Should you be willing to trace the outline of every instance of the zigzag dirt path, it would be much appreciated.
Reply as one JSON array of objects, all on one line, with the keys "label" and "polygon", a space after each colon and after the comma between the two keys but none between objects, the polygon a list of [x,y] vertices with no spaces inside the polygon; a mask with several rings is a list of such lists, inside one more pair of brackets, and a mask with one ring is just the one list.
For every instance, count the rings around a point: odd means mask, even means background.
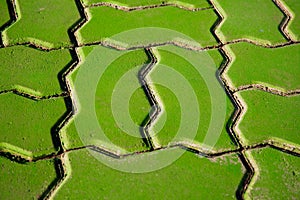
[{"label": "zigzag dirt path", "polygon": [[296,40],[293,35],[289,33],[287,29],[288,25],[293,19],[293,15],[292,15],[290,10],[279,0],[273,0],[274,4],[280,9],[285,16],[285,17],[281,23],[280,25],[280,29],[282,33],[283,33],[287,40],[292,41],[296,41]]},{"label": "zigzag dirt path", "polygon": [[193,11],[198,11],[210,9],[214,9],[213,8],[212,6],[200,8],[192,8],[181,5],[174,3],[164,3],[151,5],[141,6],[134,6],[130,7],[126,6],[121,6],[117,4],[113,3],[103,2],[99,2],[101,3],[95,3],[90,5],[84,6],[85,8],[96,7],[104,6],[114,8],[118,10],[121,10],[126,12],[133,11],[149,9],[157,8],[162,7],[170,6],[179,8],[184,10]]},{"label": "zigzag dirt path", "polygon": [[153,123],[161,112],[161,109],[155,96],[147,82],[147,81],[146,77],[157,63],[157,59],[153,53],[151,49],[145,49],[145,51],[151,60],[149,64],[140,70],[138,75],[140,83],[148,99],[152,109],[149,114],[149,119],[146,119],[147,121],[144,126],[143,126],[141,131],[143,138],[145,142],[150,148],[152,150],[159,148],[159,145],[154,142],[149,131],[149,130]]},{"label": "zigzag dirt path", "polygon": [[55,94],[46,96],[39,96],[27,93],[23,91],[21,91],[17,89],[9,89],[11,90],[6,90],[0,91],[0,95],[2,94],[9,93],[13,93],[20,96],[30,99],[35,100],[45,100],[57,98],[66,97],[70,96],[71,95],[67,92],[64,92],[59,94]]}]

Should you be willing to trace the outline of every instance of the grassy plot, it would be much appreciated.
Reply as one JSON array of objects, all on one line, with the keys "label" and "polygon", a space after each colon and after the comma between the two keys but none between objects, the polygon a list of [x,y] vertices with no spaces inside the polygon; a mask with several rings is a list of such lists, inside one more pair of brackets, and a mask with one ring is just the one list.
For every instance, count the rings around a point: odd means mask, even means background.
[{"label": "grassy plot", "polygon": [[[78,37],[81,44],[102,41],[108,38],[119,42],[118,45],[123,46],[124,42],[127,46],[140,45],[147,45],[153,43],[161,43],[169,41],[180,41],[184,39],[183,43],[188,43],[194,40],[204,46],[209,45],[216,44],[216,41],[210,31],[210,29],[217,19],[217,17],[213,10],[206,10],[193,12],[173,7],[164,7],[127,12],[109,7],[95,7],[89,9],[92,18],[77,32]],[[113,36],[125,31],[129,31],[125,35]],[[156,28],[149,30],[150,27]]]},{"label": "grassy plot", "polygon": [[288,97],[284,97],[276,95],[271,94],[263,91],[252,90],[248,91],[239,92],[239,94],[243,100],[246,104],[247,110],[241,121],[238,125],[238,127],[242,134],[245,138],[248,144],[259,143],[271,139],[276,139],[283,140],[299,145],[300,143],[300,137],[299,133],[300,125],[299,117],[300,101],[300,96]]},{"label": "grassy plot", "polygon": [[295,39],[299,40],[300,38],[300,1],[296,0],[283,0],[282,2],[286,4],[288,6],[290,13],[291,11],[294,18],[293,19],[288,26],[288,30],[295,36]]},{"label": "grassy plot", "polygon": [[209,7],[210,5],[207,0],[178,0],[180,1],[172,0],[168,0],[164,1],[160,0],[142,0],[138,1],[134,0],[102,0],[104,1],[96,0],[83,0],[84,4],[89,5],[91,5],[97,3],[105,2],[110,3],[114,3],[121,6],[131,6],[129,7],[138,6],[157,5],[162,4],[166,4],[171,3],[190,8],[196,8],[194,7],[200,8]]},{"label": "grassy plot", "polygon": [[255,84],[260,83],[269,86],[279,88],[285,90],[292,90],[300,88],[300,68],[298,67],[300,64],[300,45],[292,45],[284,47],[271,49],[265,48],[250,44],[246,43],[239,43],[237,44],[229,45],[235,55],[235,59],[229,69],[227,73],[233,84],[237,88],[242,85]]},{"label": "grassy plot", "polygon": [[258,170],[259,176],[253,187],[250,191],[250,196],[253,199],[300,199],[300,193],[299,189],[300,185],[300,162],[299,157],[287,154],[271,148],[267,148],[265,149],[255,150],[251,151],[251,154],[255,160],[259,168]]},{"label": "grassy plot", "polygon": [[16,1],[17,7],[18,21],[4,31],[4,44],[13,44],[18,43],[31,42],[41,46],[49,48],[56,47],[67,46],[71,44],[68,34],[68,29],[80,19],[79,11],[76,6],[75,1],[71,0],[59,1],[61,0],[54,0],[50,2],[46,0],[35,1],[31,0],[20,0]]},{"label": "grassy plot", "polygon": [[[152,131],[161,145],[165,146],[173,142],[190,142],[213,147],[216,150],[225,149],[234,147],[226,130],[226,124],[234,110],[233,106],[217,79],[215,75],[222,56],[215,50],[207,52],[195,52],[172,46],[159,47],[155,54],[159,59],[159,63],[154,68],[149,76],[154,84],[153,89],[159,98],[163,111],[161,116],[157,121]],[[216,58],[216,65],[212,58]],[[208,53],[213,53],[213,57]],[[195,96],[196,101],[192,100]],[[198,106],[199,110],[195,111]]]},{"label": "grassy plot", "polygon": [[10,93],[5,94],[0,94],[0,109],[1,113],[0,118],[1,127],[0,142],[8,143],[33,153],[33,156],[39,156],[43,154],[51,153],[55,151],[52,139],[51,133],[51,129],[61,116],[62,116],[66,109],[63,99],[56,99],[39,101],[35,101]]},{"label": "grassy plot", "polygon": [[[124,199],[219,199],[235,199],[235,192],[243,175],[243,168],[239,162],[237,156],[234,155],[214,160],[210,160],[205,158],[200,158],[196,155],[186,151],[180,158],[170,165],[162,169],[156,171],[145,173],[132,173],[122,172],[105,165],[95,158],[86,150],[79,150],[68,154],[69,156],[72,168],[72,174],[65,184],[58,192],[55,199],[64,199],[66,196],[81,199],[120,199],[120,197]],[[166,157],[173,156],[174,151],[184,151],[180,149],[170,149],[127,157],[119,160],[114,161],[120,164],[141,159],[153,156],[159,154],[165,154]],[[152,164],[145,159],[144,164],[148,166]]]},{"label": "grassy plot", "polygon": [[[140,126],[148,114],[150,109],[150,105],[146,96],[142,89],[138,79],[138,71],[146,64],[150,62],[148,57],[143,50],[124,52],[98,46],[82,47],[85,58],[84,62],[80,65],[77,71],[72,74],[72,79],[78,100],[77,103],[80,108],[74,120],[66,130],[66,136],[70,142],[68,146],[72,147],[77,146],[82,144],[81,139],[87,145],[91,145],[103,146],[107,148],[119,149],[121,148],[127,151],[141,151],[147,148],[141,137]],[[134,108],[135,124],[130,117],[130,111],[126,112],[126,108],[129,108],[130,97],[135,91],[138,97],[132,102]],[[124,117],[124,112],[129,114]],[[133,125],[128,128],[128,124]],[[105,62],[110,59],[111,58],[110,62]]]},{"label": "grassy plot", "polygon": [[221,15],[224,15],[225,20],[219,30],[222,32],[217,31],[217,34],[224,37],[223,40],[226,41],[237,39],[245,38],[257,41],[264,44],[270,44],[278,43],[286,41],[284,37],[278,28],[280,24],[284,17],[283,13],[280,11],[272,1],[267,1],[253,0],[251,1],[237,0],[233,3],[229,0],[213,0],[217,5],[217,9],[223,11]]},{"label": "grassy plot", "polygon": [[7,0],[0,0],[0,27],[10,20],[10,17],[7,4],[6,1]]},{"label": "grassy plot", "polygon": [[0,49],[0,58],[1,56],[0,71],[1,78],[0,85],[0,91],[5,90],[14,89],[16,88],[25,92],[30,93],[34,95],[51,95],[62,92],[59,82],[58,77],[59,72],[66,66],[70,63],[72,59],[70,54],[68,50],[59,50],[48,52],[46,52],[23,46],[14,46]]},{"label": "grassy plot", "polygon": [[40,196],[47,188],[57,177],[54,164],[54,160],[44,160],[32,163],[25,164],[21,164],[13,162],[3,157],[0,157],[0,170],[1,180],[0,178],[1,190],[0,199],[38,199]]}]

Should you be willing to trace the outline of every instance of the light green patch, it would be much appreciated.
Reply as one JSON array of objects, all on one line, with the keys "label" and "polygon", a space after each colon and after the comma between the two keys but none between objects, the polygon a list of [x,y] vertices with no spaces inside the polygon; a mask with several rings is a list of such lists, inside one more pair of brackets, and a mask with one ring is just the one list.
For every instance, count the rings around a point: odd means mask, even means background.
[{"label": "light green patch", "polygon": [[[216,40],[211,33],[210,29],[217,19],[217,17],[213,10],[208,10],[193,12],[173,7],[164,7],[128,12],[126,12],[109,7],[95,7],[89,9],[91,18],[77,33],[80,44],[96,42],[102,41],[109,38],[118,41],[108,41],[119,46],[121,45],[117,43],[125,43],[129,46],[138,45],[148,45],[154,43],[163,43],[169,41],[177,41],[184,40],[183,43],[188,43],[193,40],[199,43],[203,46],[216,44]],[[125,31],[135,31],[132,29],[140,29],[139,31],[126,34],[121,37],[114,38],[113,36]],[[157,32],[146,29],[151,27],[160,28]],[[167,35],[164,31],[169,31]],[[177,32],[172,34],[171,31]]]},{"label": "light green patch", "polygon": [[238,124],[238,128],[245,139],[248,145],[262,142],[267,140],[280,138],[278,139],[284,140],[288,143],[300,144],[300,135],[298,134],[300,127],[299,111],[300,107],[300,96],[288,97],[284,97],[272,94],[262,91],[254,90],[249,91],[243,91],[238,93],[246,104],[247,110],[243,117],[241,122]]},{"label": "light green patch", "polygon": [[0,27],[10,20],[10,17],[7,4],[6,1],[7,0],[0,0]]},{"label": "light green patch", "polygon": [[44,96],[58,94],[62,92],[58,77],[59,72],[61,72],[66,65],[71,64],[72,58],[68,50],[57,50],[49,52],[42,51],[34,49],[29,47],[21,46],[15,46],[0,49],[0,55],[1,59],[0,68],[1,81],[0,82],[0,91],[14,89],[18,89],[22,91],[33,95]]},{"label": "light green patch", "polygon": [[44,154],[52,153],[55,151],[52,140],[51,129],[58,120],[64,113],[66,110],[63,99],[58,99],[35,101],[13,94],[0,94],[0,109],[1,113],[0,118],[1,127],[0,142],[7,143],[32,152],[34,156],[40,156]]},{"label": "light green patch", "polygon": [[[56,199],[63,199],[67,196],[73,196],[80,199],[120,199],[120,197],[127,199],[235,199],[235,193],[243,175],[243,168],[235,155],[223,157],[222,159],[210,160],[205,158],[201,158],[190,152],[186,152],[177,160],[169,166],[159,170],[147,173],[138,174],[121,172],[105,165],[95,158],[86,150],[81,150],[68,153],[72,168],[72,174],[63,187],[57,192]],[[171,155],[178,150],[175,149],[171,150],[163,150]],[[135,155],[135,159],[139,159],[141,155]],[[151,165],[151,163],[145,163],[145,165]],[[131,158],[127,157],[126,160]]]},{"label": "light green patch", "polygon": [[250,191],[250,197],[253,199],[291,199],[298,199],[300,196],[300,190],[299,192],[300,184],[300,162],[299,157],[295,156],[285,153],[279,151],[271,148],[265,148],[267,149],[252,150],[251,153],[258,167],[258,178],[253,187]]},{"label": "light green patch", "polygon": [[283,13],[280,11],[272,1],[267,1],[253,0],[251,1],[237,0],[233,2],[229,0],[212,0],[218,5],[217,9],[222,10],[222,14],[225,19],[219,29],[222,33],[216,33],[220,36],[224,36],[223,41],[228,41],[245,38],[253,40],[260,43],[267,44],[271,44],[278,43],[286,41],[283,35],[278,28],[281,22],[284,17]]},{"label": "light green patch", "polygon": [[11,155],[21,156],[20,157],[25,159],[26,160],[31,160],[33,156],[32,153],[32,152],[26,150],[13,145],[7,143],[1,142],[0,145],[0,152],[12,154]]},{"label": "light green patch", "polygon": [[8,199],[6,200],[15,199],[38,199],[52,182],[55,181],[56,177],[57,177],[53,160],[44,160],[36,162],[31,163],[23,164],[16,163],[7,159],[3,157],[0,157],[0,172],[1,180],[0,178],[1,190],[1,199]]},{"label": "light green patch", "polygon": [[[77,147],[83,143],[86,145],[97,145],[112,149],[121,148],[127,151],[139,151],[147,149],[147,148],[141,137],[141,133],[139,127],[148,114],[150,109],[147,97],[141,88],[138,78],[138,72],[145,65],[150,62],[148,57],[143,50],[125,52],[122,56],[113,58],[113,61],[106,66],[100,63],[92,67],[89,65],[91,59],[100,60],[104,60],[105,54],[110,52],[118,54],[118,51],[103,47],[96,46],[92,47],[83,47],[82,49],[86,59],[72,75],[72,82],[75,83],[75,89],[78,101],[77,102],[79,109],[78,113],[74,119],[80,121],[76,124],[74,120],[66,130],[65,134],[69,141],[67,146],[72,147]],[[132,112],[128,111],[128,118],[121,118],[126,121],[117,121],[116,116],[124,112],[124,107],[119,106],[123,101]],[[121,83],[122,90],[116,90],[117,85],[126,73],[131,81]],[[131,96],[136,90],[130,91],[132,87],[138,89],[138,94],[135,94],[131,100],[123,97],[128,94]],[[137,126],[130,129],[124,129],[128,120]],[[114,103],[112,99],[113,95],[117,95],[116,99],[118,103]],[[102,75],[96,75],[101,69],[105,69]],[[96,124],[91,120],[90,116],[95,116]],[[90,53],[97,56],[92,58],[88,57]],[[94,77],[97,79],[94,86],[93,78],[90,77]],[[91,98],[92,104],[86,102]],[[103,131],[103,137],[98,131]],[[84,84],[77,83],[83,80]],[[87,96],[87,93],[91,94],[91,97]],[[89,74],[83,75],[86,71]],[[81,123],[85,126],[82,129]],[[96,50],[92,51],[93,47]]]},{"label": "light green patch", "polygon": [[229,69],[227,73],[233,84],[236,89],[240,86],[259,83],[284,90],[291,90],[300,89],[300,68],[297,66],[300,66],[300,45],[291,45],[284,47],[271,49],[257,46],[247,43],[240,43],[231,45],[229,45],[235,55],[235,59]]},{"label": "light green patch", "polygon": [[[162,47],[155,53],[159,60],[158,64],[153,70],[149,76],[153,83],[159,83],[162,77],[168,80],[163,82],[170,85],[165,86],[156,84],[153,90],[160,101],[162,109],[162,114],[153,128],[153,133],[162,147],[175,142],[190,142],[195,143],[203,147],[210,146],[215,150],[228,149],[234,148],[229,136],[229,134],[226,130],[226,124],[234,110],[234,108],[230,100],[225,94],[215,76],[218,65],[215,64],[213,58],[215,58],[218,64],[222,59],[220,53],[217,57],[216,50],[205,52],[192,52],[174,47]],[[179,98],[183,92],[185,100],[187,99],[188,107],[193,108],[194,106],[199,106],[199,113],[193,116],[192,112],[185,116],[183,110],[185,101]],[[192,88],[192,93],[189,93],[180,80],[180,75]],[[162,65],[166,65],[172,69],[172,73],[167,72]],[[197,105],[193,105],[193,93],[197,98]],[[222,90],[221,96],[212,94],[217,93]],[[213,101],[216,105],[219,104],[218,108],[212,106]],[[197,129],[191,128],[194,123]],[[166,120],[162,125],[161,119]],[[195,134],[191,133],[195,129]],[[178,54],[173,53],[179,51]],[[175,51],[170,51],[171,48]],[[217,113],[218,118],[215,117]],[[212,58],[210,55],[214,55]],[[199,117],[199,123],[197,121]],[[165,72],[168,74],[163,74]]]},{"label": "light green patch", "polygon": [[[142,88],[138,88],[132,95],[130,99],[129,106],[129,108],[130,116],[133,122],[138,126],[140,126],[146,123],[146,120],[150,117],[144,114],[151,112],[150,111],[150,105],[148,100],[143,89]],[[143,98],[140,97],[145,97]]]},{"label": "light green patch", "polygon": [[71,43],[68,33],[68,29],[80,19],[79,13],[75,3],[73,0],[68,0],[62,1],[58,0],[54,0],[50,2],[46,0],[35,1],[31,0],[18,0],[16,1],[18,16],[18,20],[11,26],[3,32],[5,36],[4,42],[6,45],[10,44],[10,45],[18,43],[31,42],[44,47],[49,48],[67,46],[69,46]]}]

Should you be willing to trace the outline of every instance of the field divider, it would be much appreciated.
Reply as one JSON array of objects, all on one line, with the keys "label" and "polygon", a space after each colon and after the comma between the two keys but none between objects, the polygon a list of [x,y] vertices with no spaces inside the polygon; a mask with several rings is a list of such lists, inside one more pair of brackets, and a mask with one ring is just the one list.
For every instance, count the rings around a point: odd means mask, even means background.
[{"label": "field divider", "polygon": [[284,3],[279,0],[273,0],[274,4],[278,7],[285,16],[285,17],[282,21],[280,25],[280,29],[282,33],[283,33],[287,40],[292,41],[296,41],[295,36],[287,30],[289,24],[294,18],[294,16],[290,13],[292,13],[286,5],[284,5]]},{"label": "field divider", "polygon": [[12,25],[18,21],[20,16],[19,17],[18,11],[20,14],[19,4],[18,6],[17,0],[6,0],[10,17],[10,20],[2,26],[0,28],[0,47],[2,47],[6,46],[5,41],[6,36],[4,35],[3,34],[3,33],[8,27]]},{"label": "field divider", "polygon": [[211,9],[215,9],[211,6],[199,8],[195,8],[191,6],[190,7],[183,5],[182,5],[175,3],[165,3],[149,5],[141,6],[129,6],[119,5],[114,3],[104,2],[100,2],[98,3],[94,3],[90,5],[86,5],[84,6],[85,8],[100,7],[102,6],[109,7],[127,12],[140,10],[151,9],[170,6],[179,8],[184,10],[191,11],[199,11]]},{"label": "field divider", "polygon": [[[58,150],[57,155],[52,155],[57,158],[56,163],[56,167],[57,179],[49,185],[47,189],[42,194],[39,199],[51,199],[62,186],[71,175],[71,166],[68,159],[67,155],[64,154],[69,151],[65,148],[63,140],[64,140],[60,134],[61,130],[69,123],[75,114],[76,110],[74,101],[73,103],[71,86],[72,84],[68,78],[68,75],[72,73],[75,69],[81,63],[81,59],[79,54],[76,49],[78,46],[78,42],[76,34],[76,31],[88,21],[88,16],[83,7],[81,0],[75,0],[76,5],[79,11],[81,18],[71,26],[68,30],[68,34],[71,41],[74,45],[67,47],[70,51],[71,57],[72,55],[72,60],[58,75],[61,87],[66,90],[69,95],[64,99],[67,110],[61,117],[59,121],[55,124],[51,130],[52,134],[52,138],[53,142]],[[49,157],[40,158],[34,161],[36,161],[48,158]],[[34,45],[33,43],[28,45]],[[60,48],[65,48],[64,46]]]},{"label": "field divider", "polygon": [[143,139],[147,146],[149,146],[151,150],[155,149],[160,147],[160,145],[156,144],[151,136],[151,134],[149,130],[154,122],[157,118],[161,112],[161,108],[154,93],[151,88],[148,84],[147,78],[146,78],[150,72],[154,68],[158,61],[153,52],[151,48],[146,48],[145,51],[147,55],[150,59],[150,63],[148,64],[144,67],[138,72],[138,78],[143,90],[144,91],[151,106],[151,110],[149,114],[149,118],[146,117],[146,121],[140,129],[140,131],[143,137]]},{"label": "field divider", "polygon": [[0,91],[0,95],[3,94],[8,93],[12,93],[29,99],[37,101],[43,100],[47,100],[59,98],[62,98],[70,96],[71,95],[67,92],[63,92],[59,94],[48,95],[46,96],[42,96],[30,94],[26,92],[16,89],[8,89],[10,90],[6,90]]},{"label": "field divider", "polygon": [[[249,39],[243,38],[226,42],[217,44],[218,45],[209,45],[204,47],[194,46],[187,44],[183,42],[174,41],[170,41],[158,43],[152,43],[145,45],[138,45],[127,47],[123,47],[113,43],[105,41],[96,41],[89,43],[70,45],[51,48],[42,46],[32,42],[28,41],[29,42],[18,43],[2,46],[0,44],[0,49],[2,48],[18,46],[26,46],[39,50],[49,52],[49,51],[53,51],[65,49],[69,49],[71,50],[78,47],[82,47],[98,45],[124,51],[127,50],[135,50],[143,48],[146,49],[146,48],[150,48],[169,45],[173,45],[187,50],[196,51],[204,51],[216,49],[220,49],[227,46],[228,45],[242,43],[249,43],[260,47],[273,49],[275,48],[279,48],[287,46],[300,44],[300,41],[288,41],[283,43],[273,44],[274,45],[268,44],[262,44],[258,42]],[[79,26],[75,29],[80,28]]]},{"label": "field divider", "polygon": [[276,95],[282,96],[284,97],[295,96],[300,95],[300,89],[291,90],[287,90],[287,91],[282,90],[268,86],[266,86],[262,84],[250,84],[248,85],[244,85],[240,86],[233,91],[233,93],[236,93],[241,91],[254,90],[259,90],[270,93]]},{"label": "field divider", "polygon": [[[241,152],[238,153],[240,160],[244,167],[245,167],[246,171],[236,191],[236,195],[237,199],[249,199],[248,192],[251,187],[251,185],[256,179],[258,171],[255,166],[257,165],[251,156],[247,156],[248,153],[244,151],[244,146],[242,139],[239,134],[235,132],[234,128],[240,119],[244,109],[243,105],[239,100],[235,94],[234,96],[230,82],[224,75],[229,66],[230,66],[235,58],[229,47],[225,46],[230,43],[222,41],[226,39],[223,34],[220,30],[220,26],[225,22],[226,14],[219,4],[217,2],[210,0],[210,2],[214,7],[217,15],[219,19],[213,26],[211,31],[215,38],[222,45],[219,49],[220,53],[224,56],[224,60],[220,67],[217,71],[217,77],[219,81],[223,86],[226,93],[229,97],[235,108],[234,112],[231,117],[227,125],[229,134],[232,140],[238,147],[238,149],[241,149]],[[252,43],[254,41],[243,39],[244,41]]]},{"label": "field divider", "polygon": [[4,47],[4,44],[2,36],[2,32],[7,28],[17,21],[17,17],[18,18],[16,11],[15,13],[15,6],[14,1],[10,0],[6,0],[7,6],[8,6],[8,10],[10,18],[7,22],[0,27],[0,47]]}]

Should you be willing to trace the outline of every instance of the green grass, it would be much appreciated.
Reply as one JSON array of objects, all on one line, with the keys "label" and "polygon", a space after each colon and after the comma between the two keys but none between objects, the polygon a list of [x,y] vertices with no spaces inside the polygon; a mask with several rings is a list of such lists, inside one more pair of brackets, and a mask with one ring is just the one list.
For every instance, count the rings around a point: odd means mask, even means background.
[{"label": "green grass", "polygon": [[300,2],[296,0],[283,0],[283,1],[289,8],[291,12],[293,12],[294,19],[292,20],[288,26],[288,30],[290,30],[295,37],[295,39],[299,40],[300,38],[300,15],[299,10],[300,12]]},{"label": "green grass", "polygon": [[[90,106],[95,109],[96,123],[99,124],[108,140],[118,147],[128,151],[139,151],[144,150],[147,148],[141,138],[141,134],[138,127],[146,117],[151,109],[147,98],[140,85],[138,78],[138,72],[144,64],[149,63],[148,57],[143,50],[139,50],[135,51],[127,52],[119,58],[115,57],[113,61],[104,72],[102,76],[98,72],[106,66],[99,61],[99,64],[92,67],[88,63],[92,62],[90,58],[79,66],[78,70],[72,75],[72,80],[75,84],[75,89],[77,93],[81,107],[76,119],[84,121],[84,125],[89,126],[87,135],[81,136],[81,138],[86,146],[88,144],[99,145],[95,141],[100,138],[100,144],[107,148],[111,148],[111,146],[105,146],[105,141],[106,140],[99,135],[98,125],[93,126],[90,117],[94,111],[89,110]],[[125,112],[124,109],[127,106],[121,107],[119,103],[112,103],[112,95],[116,92],[118,96],[116,101],[121,101],[128,105],[130,98],[128,100],[123,99],[125,95],[136,92],[134,100],[130,106],[134,107],[133,114],[136,127],[131,127],[125,130],[121,130],[127,125],[125,121],[121,121],[118,125],[112,111],[113,106],[116,110],[116,114],[119,115]],[[68,145],[71,147],[77,146],[82,144],[78,135],[78,130],[82,134],[74,122],[66,130],[65,136],[70,140]],[[103,47],[97,47],[96,56],[98,60],[105,60],[105,54],[114,53],[119,55],[119,51]],[[116,91],[116,85],[121,78],[127,71],[128,73],[130,81],[121,84],[122,90]],[[82,48],[85,55],[87,57],[94,47],[86,47]],[[90,69],[89,74],[85,75],[79,70],[84,70],[86,69]],[[96,77],[96,79],[100,78],[99,82],[92,83],[92,76]],[[122,120],[132,121],[129,114],[129,118],[123,118]],[[127,91],[133,87],[139,90]],[[90,97],[87,93],[91,94],[93,99],[89,102]],[[140,109],[142,105],[145,109]],[[79,82],[83,80],[82,84]]]},{"label": "green grass", "polygon": [[8,11],[8,7],[6,1],[7,0],[0,0],[0,27],[10,20],[10,16]]},{"label": "green grass", "polygon": [[21,90],[26,90],[23,92],[31,93],[42,96],[43,95],[51,95],[62,92],[59,82],[58,77],[58,73],[66,66],[70,63],[72,59],[69,50],[59,50],[48,52],[37,50],[33,48],[22,46],[15,46],[0,49],[0,56],[2,60],[1,65],[0,71],[1,77],[0,86],[0,90],[6,90],[13,89],[17,88]]},{"label": "green grass", "polygon": [[24,164],[19,164],[9,160],[3,157],[0,157],[0,174],[1,178],[0,181],[1,187],[1,191],[0,198],[9,200],[12,199],[38,199],[39,197],[47,188],[56,177],[56,173],[53,160],[45,160],[32,163]]},{"label": "green grass", "polygon": [[245,38],[257,41],[263,43],[267,43],[271,44],[278,43],[286,41],[284,37],[278,28],[281,22],[284,17],[283,13],[280,11],[272,1],[267,1],[253,0],[251,1],[237,0],[233,3],[229,0],[212,0],[218,4],[219,4],[218,8],[224,10],[225,20],[221,26],[220,30],[223,34],[219,33],[218,35],[224,35],[224,40],[227,41],[232,41],[230,40]]},{"label": "green grass", "polygon": [[[219,92],[220,83],[216,80],[215,75],[219,63],[222,58],[220,54],[216,55],[217,51],[209,51],[213,57],[207,52],[192,52],[174,47],[166,47],[158,48],[158,52],[156,56],[160,58],[159,64],[155,67],[150,75],[150,77],[154,83],[158,83],[154,87],[155,92],[159,97],[161,101],[163,110],[161,120],[158,120],[153,129],[153,134],[156,134],[159,143],[164,146],[168,145],[170,142],[187,141],[195,142],[199,144],[204,142],[204,145],[210,146],[210,141],[206,144],[204,139],[208,132],[210,123],[214,122],[216,126],[212,125],[213,131],[208,134],[215,135],[211,137],[215,140],[216,144],[212,144],[216,150],[230,148],[234,147],[226,130],[226,124],[234,110],[233,106],[223,90],[221,96],[215,97],[211,92]],[[195,106],[192,100],[184,101],[181,97],[188,99],[192,99],[193,97],[184,86],[183,82],[180,82],[180,77],[174,73],[179,73],[191,86],[196,96],[197,100]],[[224,107],[220,105],[219,115],[225,117],[222,119],[216,119],[213,113],[212,101],[217,104],[222,103]],[[192,109],[198,105],[200,112],[195,115],[190,112],[186,116],[181,109]],[[198,116],[200,119],[197,125],[195,139],[193,136],[193,129],[190,125],[195,123]],[[169,66],[173,71],[171,73],[167,71],[159,65],[164,65]],[[158,85],[160,83],[169,84],[168,86]],[[179,131],[182,135],[174,138]],[[217,60],[215,65],[213,58]],[[162,82],[162,78],[168,80]],[[182,122],[183,127],[179,128]],[[196,68],[200,68],[199,73]],[[207,89],[211,86],[211,91]],[[188,123],[190,127],[185,127]],[[166,118],[165,124],[162,124]],[[182,134],[182,130],[184,130],[184,134]],[[204,76],[211,76],[205,78]],[[177,51],[179,55],[175,53]]]},{"label": "green grass", "polygon": [[256,150],[250,151],[253,157],[259,168],[259,176],[253,187],[250,191],[250,197],[253,199],[299,199],[300,195],[299,186],[300,188],[300,172],[299,157],[284,153],[275,149],[267,148],[266,149]]},{"label": "green grass", "polygon": [[238,127],[243,135],[247,140],[247,144],[259,143],[267,140],[275,138],[283,140],[288,141],[288,143],[300,144],[300,135],[298,134],[300,127],[299,115],[300,103],[300,96],[288,97],[283,97],[265,92],[252,90],[253,91],[244,91],[239,93],[247,106],[247,110]]},{"label": "green grass", "polygon": [[33,153],[33,156],[39,156],[43,154],[51,153],[55,151],[52,141],[51,133],[50,129],[64,113],[66,109],[63,99],[36,101],[31,100],[14,94],[9,93],[7,94],[0,94],[0,109],[1,113],[0,118],[1,131],[0,138],[0,142],[8,143]]},{"label": "green grass", "polygon": [[236,57],[229,69],[227,73],[233,84],[236,88],[243,85],[254,84],[260,83],[265,85],[283,89],[284,90],[292,90],[300,88],[300,68],[296,66],[300,66],[300,45],[292,45],[284,47],[272,49],[266,48],[261,47],[246,43],[240,43],[236,44],[230,45],[231,48]]},{"label": "green grass", "polygon": [[[126,12],[109,7],[96,7],[94,8],[90,8],[91,18],[89,22],[79,29],[78,36],[81,44],[101,41],[108,38],[116,40],[119,42],[125,43],[129,46],[136,45],[146,45],[150,43],[158,43],[175,40],[179,41],[178,37],[189,41],[194,40],[204,46],[209,45],[216,44],[216,41],[210,31],[210,29],[217,19],[217,17],[213,10],[206,10],[197,12],[193,12],[173,7],[164,7],[130,12]],[[149,31],[147,29],[143,29],[136,32],[130,32],[122,36],[113,36],[124,31],[128,31],[132,29],[143,28],[148,28],[153,27],[168,29],[169,30]],[[180,34],[173,32],[175,31],[179,32]]]},{"label": "green grass", "polygon": [[7,44],[13,44],[18,43],[31,42],[44,47],[50,48],[54,47],[69,46],[71,43],[67,31],[76,21],[80,19],[79,11],[77,9],[75,2],[72,0],[68,0],[62,1],[58,0],[54,0],[50,2],[46,0],[35,1],[31,0],[19,0],[16,1],[19,20],[7,29],[4,32],[4,42]]},{"label": "green grass", "polygon": [[[187,151],[176,161],[167,167],[153,172],[138,174],[121,172],[106,166],[94,157],[86,150],[80,150],[68,154],[71,162],[72,170],[71,176],[64,185],[58,192],[55,199],[64,199],[66,196],[81,199],[120,199],[120,197],[124,199],[235,199],[235,192],[243,174],[243,169],[236,156],[234,155],[215,160],[211,160],[204,158],[200,158],[196,155]],[[171,150],[165,150],[166,156],[173,155],[174,151],[180,151],[178,148]],[[134,159],[141,159],[140,155],[136,155]],[[125,161],[133,158],[124,158]],[[144,163],[149,166],[151,163]]]},{"label": "green grass", "polygon": [[94,3],[104,2],[113,3],[117,4],[118,5],[134,7],[132,6],[138,6],[155,5],[162,4],[162,2],[167,3],[175,3],[178,5],[182,5],[188,7],[194,8],[195,7],[203,8],[204,7],[209,7],[209,5],[208,1],[204,0],[181,0],[177,1],[169,0],[164,1],[160,0],[142,0],[138,1],[134,0],[106,0],[102,1],[98,0],[83,0],[83,1],[86,5],[90,5]]}]

